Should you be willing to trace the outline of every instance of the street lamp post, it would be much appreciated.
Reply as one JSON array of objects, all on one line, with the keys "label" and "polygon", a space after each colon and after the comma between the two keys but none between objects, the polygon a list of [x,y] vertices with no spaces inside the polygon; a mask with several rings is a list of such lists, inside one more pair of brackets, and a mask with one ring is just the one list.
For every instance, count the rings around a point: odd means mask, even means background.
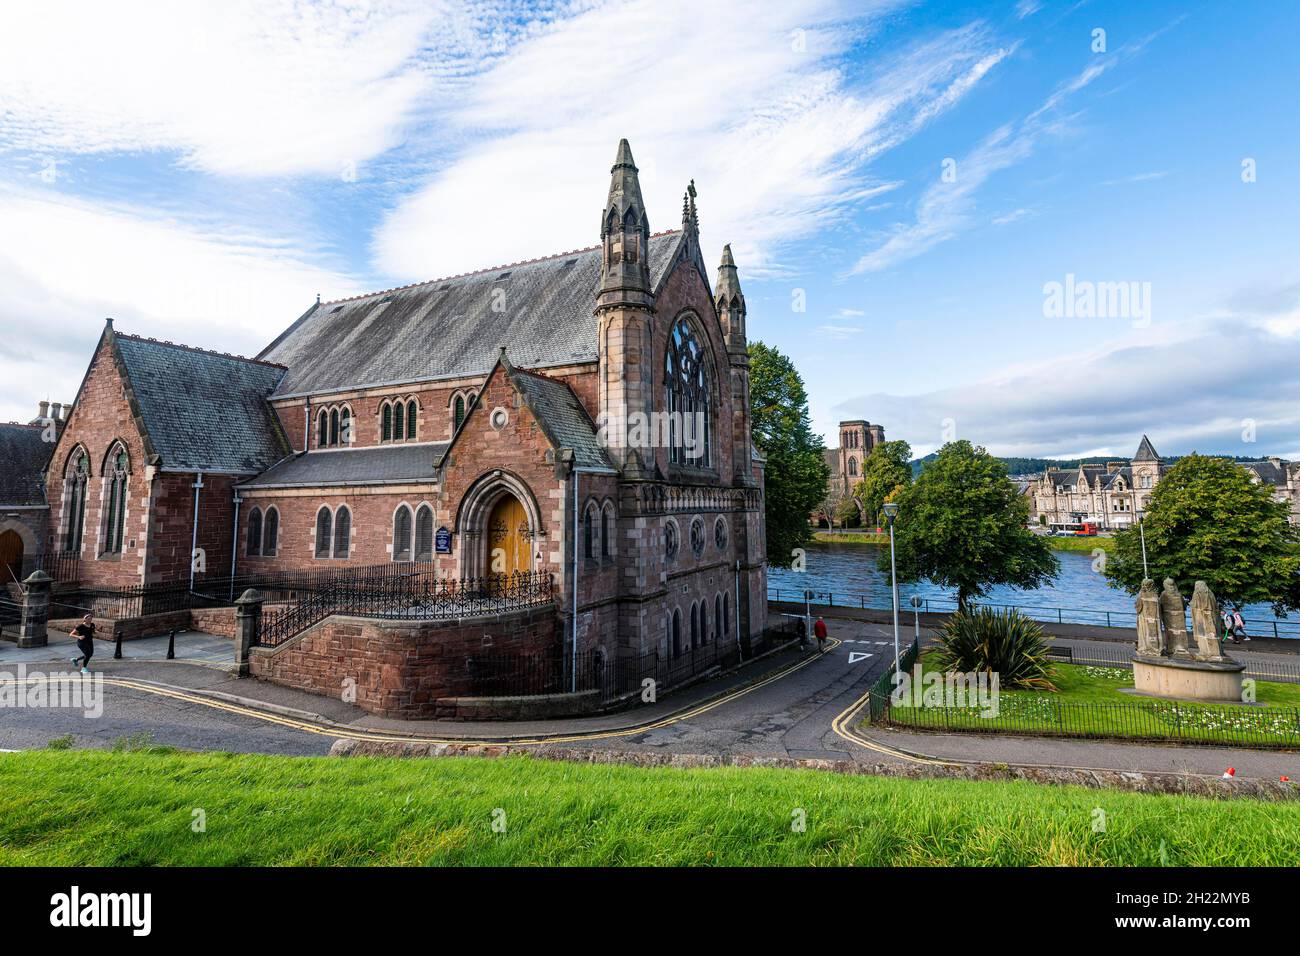
[{"label": "street lamp post", "polygon": [[894,502],[886,502],[883,507],[890,532],[891,576],[892,606],[893,614],[893,631],[895,651],[895,666],[896,682],[901,682],[900,654],[899,649],[899,603],[896,572],[894,522],[899,510],[898,504]]}]

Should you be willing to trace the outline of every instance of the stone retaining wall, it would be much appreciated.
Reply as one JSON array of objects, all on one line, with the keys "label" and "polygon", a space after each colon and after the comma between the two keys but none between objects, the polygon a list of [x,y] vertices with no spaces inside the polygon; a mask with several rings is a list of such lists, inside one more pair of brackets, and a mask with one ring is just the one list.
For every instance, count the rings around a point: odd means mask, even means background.
[{"label": "stone retaining wall", "polygon": [[1095,789],[1108,788],[1140,793],[1188,795],[1219,799],[1244,798],[1272,801],[1300,800],[1300,787],[1293,783],[1209,777],[1203,775],[1010,766],[1002,764],[861,763],[849,760],[801,759],[738,754],[726,756],[553,747],[541,750],[525,746],[441,743],[436,744],[395,741],[367,741],[340,739],[331,747],[330,756],[432,757],[469,756],[496,758],[512,756],[590,764],[620,764],[645,767],[706,768],[729,766],[809,770],[910,779],[956,779],[976,781],[1023,781],[1043,784],[1080,786]]},{"label": "stone retaining wall", "polygon": [[455,699],[472,697],[475,689],[469,669],[470,657],[553,651],[560,639],[557,617],[553,605],[479,619],[432,621],[388,621],[335,615],[277,647],[254,647],[249,657],[251,676],[335,698],[354,688],[356,705],[372,714],[403,719],[453,718],[463,705]]}]

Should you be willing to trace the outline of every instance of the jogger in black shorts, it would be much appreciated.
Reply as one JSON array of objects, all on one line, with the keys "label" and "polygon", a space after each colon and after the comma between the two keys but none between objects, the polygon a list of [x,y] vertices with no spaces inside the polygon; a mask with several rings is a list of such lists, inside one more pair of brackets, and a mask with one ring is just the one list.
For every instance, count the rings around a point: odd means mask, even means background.
[{"label": "jogger in black shorts", "polygon": [[76,638],[77,649],[81,652],[80,656],[72,658],[72,664],[80,665],[82,674],[90,673],[88,665],[94,653],[94,638],[96,626],[93,622],[93,614],[87,614],[79,625],[70,632],[70,636]]}]

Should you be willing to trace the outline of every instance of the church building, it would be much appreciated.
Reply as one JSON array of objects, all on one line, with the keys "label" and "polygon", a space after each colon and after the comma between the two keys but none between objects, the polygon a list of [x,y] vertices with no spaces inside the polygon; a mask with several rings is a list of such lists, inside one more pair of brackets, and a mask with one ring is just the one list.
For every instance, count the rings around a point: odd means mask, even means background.
[{"label": "church building", "polygon": [[130,335],[107,322],[47,468],[49,549],[77,554],[81,585],[103,587],[191,582],[222,577],[416,563],[458,583],[544,575],[552,580],[558,639],[609,655],[674,654],[711,641],[734,643],[766,628],[762,459],[751,443],[745,300],[729,246],[711,282],[700,247],[694,185],[686,192],[680,227],[653,234],[628,141],[619,142],[596,246],[334,301],[317,301],[252,359]]}]

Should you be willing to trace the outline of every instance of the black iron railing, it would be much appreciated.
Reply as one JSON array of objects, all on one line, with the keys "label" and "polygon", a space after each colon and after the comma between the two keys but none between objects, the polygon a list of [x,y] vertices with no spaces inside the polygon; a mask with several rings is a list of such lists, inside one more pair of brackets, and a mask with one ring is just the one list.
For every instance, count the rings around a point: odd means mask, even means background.
[{"label": "black iron railing", "polygon": [[377,577],[350,577],[323,584],[289,608],[263,611],[256,641],[261,646],[275,646],[332,615],[341,614],[397,620],[425,620],[485,617],[547,605],[553,601],[552,578],[549,572],[525,572],[466,579],[438,578],[433,569],[399,574],[388,573]]},{"label": "black iron railing", "polygon": [[[1079,624],[1119,628],[1132,628],[1136,626],[1136,614],[1132,611],[1029,605],[1001,604],[980,601],[970,602],[969,606],[1000,610],[1016,610],[1024,616],[1044,623]],[[886,611],[891,609],[887,591],[883,598],[878,594],[844,591],[812,591],[811,604]],[[1250,635],[1280,638],[1300,638],[1300,620],[1249,618],[1243,620]],[[804,604],[803,590],[770,586],[767,595],[770,602]],[[924,613],[954,613],[957,608],[956,600],[924,597],[918,610]],[[915,608],[905,603],[900,610],[910,614]]]}]

